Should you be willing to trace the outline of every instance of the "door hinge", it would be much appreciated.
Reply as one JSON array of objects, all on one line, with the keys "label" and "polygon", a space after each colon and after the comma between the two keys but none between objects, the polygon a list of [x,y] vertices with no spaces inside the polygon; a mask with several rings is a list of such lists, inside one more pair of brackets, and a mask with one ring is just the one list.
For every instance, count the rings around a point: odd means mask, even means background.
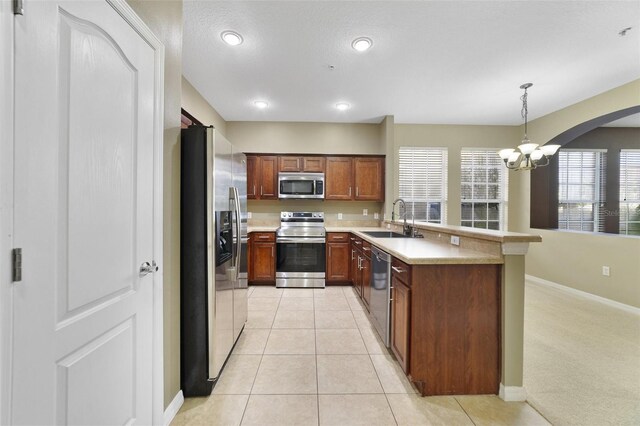
[{"label": "door hinge", "polygon": [[14,248],[12,251],[12,282],[18,282],[22,281],[22,248]]},{"label": "door hinge", "polygon": [[24,13],[23,0],[13,0],[13,11],[14,15],[24,15]]}]

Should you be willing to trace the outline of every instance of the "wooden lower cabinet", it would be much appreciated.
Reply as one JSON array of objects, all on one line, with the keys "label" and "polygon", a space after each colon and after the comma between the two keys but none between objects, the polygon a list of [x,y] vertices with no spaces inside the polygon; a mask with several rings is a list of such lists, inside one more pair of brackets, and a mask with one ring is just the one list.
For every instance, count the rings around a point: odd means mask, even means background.
[{"label": "wooden lower cabinet", "polygon": [[[497,394],[500,376],[500,265],[412,265],[410,304],[409,376],[423,395]],[[392,325],[392,329],[402,327],[399,322]]]},{"label": "wooden lower cabinet", "polygon": [[327,242],[326,265],[326,282],[349,282],[350,255],[350,246],[348,242],[340,243],[342,242]]},{"label": "wooden lower cabinet", "polygon": [[249,256],[248,273],[250,282],[275,283],[276,255],[276,250],[275,233],[252,233],[250,236],[250,243]]},{"label": "wooden lower cabinet", "polygon": [[391,297],[391,322],[390,343],[391,349],[406,375],[409,373],[409,357],[410,321],[411,307],[410,288],[394,277],[391,282],[392,286]]}]

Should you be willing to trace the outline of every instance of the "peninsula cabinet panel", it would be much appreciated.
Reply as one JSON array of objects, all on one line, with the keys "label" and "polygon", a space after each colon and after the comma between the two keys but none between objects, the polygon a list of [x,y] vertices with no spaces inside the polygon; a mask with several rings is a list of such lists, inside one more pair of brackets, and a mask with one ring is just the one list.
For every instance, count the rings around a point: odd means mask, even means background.
[{"label": "peninsula cabinet panel", "polygon": [[352,178],[353,174],[353,162],[351,157],[327,157],[326,162],[325,189],[325,200],[353,200]]},{"label": "peninsula cabinet panel", "polygon": [[409,373],[411,378],[423,395],[486,394],[497,394],[500,374],[500,304],[499,265],[436,265],[420,266],[412,265],[412,271]]},{"label": "peninsula cabinet panel", "polygon": [[355,193],[355,200],[381,201],[384,201],[384,158],[360,158],[356,157],[353,161]]},{"label": "peninsula cabinet panel", "polygon": [[391,349],[406,375],[408,372],[409,364],[410,314],[411,310],[410,293],[410,288],[394,277],[392,279],[391,302],[391,331],[390,335],[391,343]]}]

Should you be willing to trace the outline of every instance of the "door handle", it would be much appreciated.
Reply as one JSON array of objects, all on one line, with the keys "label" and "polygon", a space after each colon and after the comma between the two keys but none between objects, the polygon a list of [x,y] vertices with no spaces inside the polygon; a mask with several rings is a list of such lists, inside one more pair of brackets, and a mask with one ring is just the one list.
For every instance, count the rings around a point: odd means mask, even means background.
[{"label": "door handle", "polygon": [[352,189],[350,185],[349,189],[348,196],[351,197]]},{"label": "door handle", "polygon": [[392,270],[398,273],[403,273],[406,272],[402,269],[398,268],[394,266],[392,266]]},{"label": "door handle", "polygon": [[159,268],[154,260],[152,263],[146,262],[142,263],[142,264],[139,271],[140,277],[144,277],[150,273],[158,272]]}]

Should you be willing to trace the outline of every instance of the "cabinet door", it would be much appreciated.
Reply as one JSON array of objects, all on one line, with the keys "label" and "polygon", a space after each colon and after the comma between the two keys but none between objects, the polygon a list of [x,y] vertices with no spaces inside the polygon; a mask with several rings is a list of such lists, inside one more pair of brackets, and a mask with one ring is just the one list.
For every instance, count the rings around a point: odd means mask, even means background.
[{"label": "cabinet door", "polygon": [[361,263],[362,273],[362,298],[368,310],[369,310],[371,291],[370,283],[371,279],[371,261],[369,257],[363,256],[363,259]]},{"label": "cabinet door", "polygon": [[350,254],[349,249],[349,244],[345,242],[346,243],[327,243],[327,266],[326,281],[338,281],[343,282],[348,281],[349,277]]},{"label": "cabinet door", "polygon": [[325,157],[303,157],[302,162],[303,160],[302,171],[306,172],[321,173],[325,172]]},{"label": "cabinet door", "polygon": [[409,360],[409,347],[410,307],[410,288],[395,278],[392,279],[391,306],[391,348],[402,368],[405,373],[408,374]]},{"label": "cabinet door", "polygon": [[258,197],[259,184],[257,182],[257,178],[259,175],[259,157],[255,156],[247,156],[247,199],[257,199]]},{"label": "cabinet door", "polygon": [[325,189],[325,199],[330,200],[349,200],[353,199],[353,186],[352,182],[353,178],[353,165],[351,157],[327,157],[326,162]]},{"label": "cabinet door", "polygon": [[277,177],[278,171],[278,156],[260,156],[260,172],[259,176],[261,180],[257,183],[260,187],[259,199],[277,199],[278,197]]},{"label": "cabinet door", "polygon": [[279,156],[279,172],[300,172],[302,164],[302,158],[298,156]]},{"label": "cabinet door", "polygon": [[384,158],[369,158],[362,157],[353,159],[354,167],[355,200],[384,201]]},{"label": "cabinet door", "polygon": [[275,281],[275,243],[263,243],[254,241],[252,248],[252,257],[253,277],[254,281],[272,282]]}]

